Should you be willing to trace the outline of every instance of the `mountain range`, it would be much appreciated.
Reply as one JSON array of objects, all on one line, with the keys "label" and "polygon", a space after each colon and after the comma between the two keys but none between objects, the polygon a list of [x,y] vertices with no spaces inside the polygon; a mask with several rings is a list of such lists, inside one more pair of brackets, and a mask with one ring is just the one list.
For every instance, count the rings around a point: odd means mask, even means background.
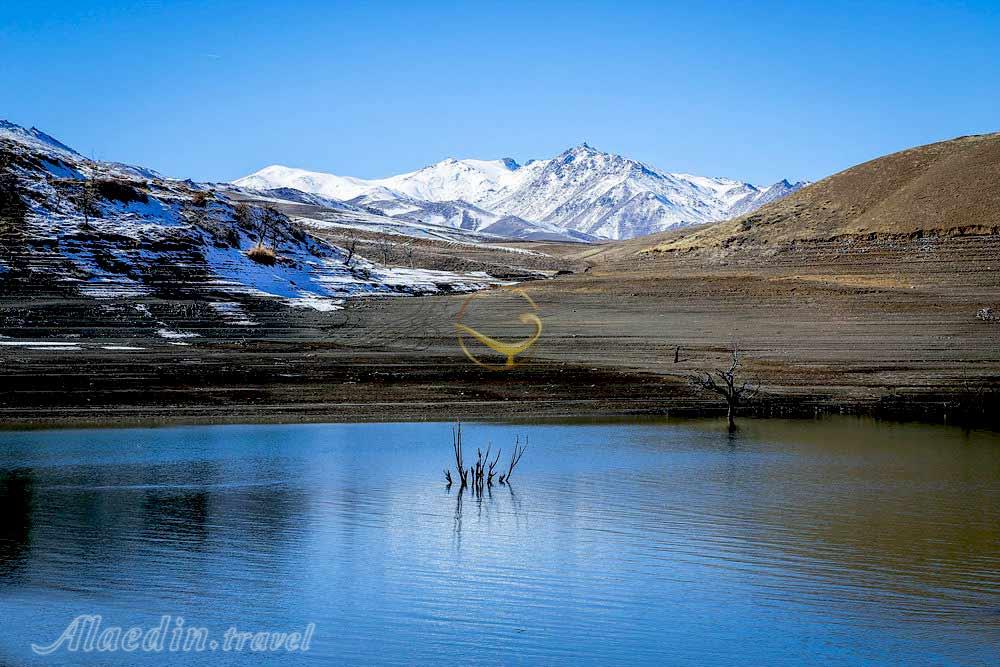
[{"label": "mountain range", "polygon": [[746,214],[801,189],[807,183],[784,180],[765,188],[736,180],[667,172],[623,156],[602,152],[584,143],[549,159],[529,161],[522,165],[512,159],[484,160],[450,158],[416,171],[380,179],[369,180],[274,165],[232,182],[235,186],[264,191],[290,188],[376,211],[395,218],[521,238],[567,237],[579,240],[625,239],[690,225],[719,221]]},{"label": "mountain range", "polygon": [[[47,289],[61,295],[80,296],[107,302],[143,299],[193,299],[218,311],[222,320],[238,326],[257,326],[242,312],[240,304],[252,300],[277,301],[296,308],[326,311],[339,309],[342,299],[357,294],[402,295],[480,290],[495,281],[483,273],[456,273],[378,263],[307,232],[304,225],[270,206],[276,199],[261,203],[248,202],[226,188],[169,178],[142,167],[89,159],[42,131],[0,120],[0,291],[31,295]],[[193,336],[172,331],[140,305],[117,304],[129,312],[138,310],[162,339]],[[286,196],[305,198],[299,191]]]}]

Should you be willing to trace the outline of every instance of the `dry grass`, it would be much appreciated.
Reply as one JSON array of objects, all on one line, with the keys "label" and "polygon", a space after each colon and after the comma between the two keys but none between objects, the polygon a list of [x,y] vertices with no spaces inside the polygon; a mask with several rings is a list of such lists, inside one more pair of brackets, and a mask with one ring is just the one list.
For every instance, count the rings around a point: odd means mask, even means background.
[{"label": "dry grass", "polygon": [[271,266],[275,264],[278,259],[274,250],[270,248],[261,245],[257,245],[246,252],[247,256],[253,261],[263,265]]},{"label": "dry grass", "polygon": [[875,159],[831,176],[745,216],[704,228],[687,230],[646,244],[649,250],[683,250],[714,247],[733,248],[744,246],[769,247],[806,240],[817,241],[856,237],[892,240],[919,238],[991,235],[1000,232],[1000,191],[996,186],[996,175],[1000,165],[1000,137],[1000,133],[960,138],[919,147]]}]

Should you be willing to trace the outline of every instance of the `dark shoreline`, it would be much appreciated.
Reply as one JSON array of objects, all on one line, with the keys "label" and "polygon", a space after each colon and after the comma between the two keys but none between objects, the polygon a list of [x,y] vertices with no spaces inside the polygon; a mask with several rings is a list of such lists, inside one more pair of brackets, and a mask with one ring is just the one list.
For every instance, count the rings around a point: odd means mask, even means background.
[{"label": "dark shoreline", "polygon": [[[68,406],[25,409],[0,408],[0,431],[129,428],[151,428],[171,426],[220,425],[473,421],[480,422],[529,421],[535,423],[578,421],[604,422],[675,419],[724,419],[725,405],[692,397],[687,402],[674,403],[661,399],[545,399],[421,402],[340,402],[252,405],[238,404],[223,406],[168,405]],[[810,420],[834,416],[848,416],[902,424],[923,424],[1000,431],[1000,397],[992,393],[986,403],[963,402],[963,396],[937,394],[910,400],[898,396],[865,402],[840,402],[830,397],[824,399],[790,396],[772,397],[741,408],[740,418]]]}]

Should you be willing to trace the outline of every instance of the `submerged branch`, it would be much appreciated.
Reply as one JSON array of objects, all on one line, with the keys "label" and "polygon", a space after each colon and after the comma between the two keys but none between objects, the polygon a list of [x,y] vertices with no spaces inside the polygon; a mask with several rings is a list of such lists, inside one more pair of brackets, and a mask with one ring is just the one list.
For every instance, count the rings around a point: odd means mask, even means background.
[{"label": "submerged branch", "polygon": [[513,452],[505,473],[497,469],[502,452],[500,448],[492,455],[492,444],[489,444],[485,452],[477,447],[477,457],[473,465],[466,467],[464,462],[461,423],[457,422],[452,428],[453,436],[453,451],[458,479],[456,480],[450,469],[444,469],[445,485],[450,488],[455,481],[460,481],[460,491],[470,485],[477,494],[492,487],[494,480],[499,472],[498,483],[503,484],[508,483],[523,455],[527,446],[527,438],[522,446],[518,435],[516,439]]}]

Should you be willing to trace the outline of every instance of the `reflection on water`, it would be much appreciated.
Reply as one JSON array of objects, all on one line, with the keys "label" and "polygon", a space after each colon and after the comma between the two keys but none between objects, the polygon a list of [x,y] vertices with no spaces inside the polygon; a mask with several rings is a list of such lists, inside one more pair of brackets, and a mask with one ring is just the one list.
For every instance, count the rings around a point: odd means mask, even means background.
[{"label": "reflection on water", "polygon": [[[1000,436],[940,427],[888,425],[851,418],[814,422],[748,421],[734,438],[718,422],[474,425],[466,427],[467,448],[530,435],[533,443],[512,485],[486,486],[481,493],[442,484],[439,471],[451,460],[449,424],[411,424],[214,427],[0,434],[0,610],[7,625],[0,638],[0,664],[54,664],[29,652],[30,643],[50,643],[78,613],[100,613],[109,624],[154,626],[162,614],[178,615],[221,634],[232,624],[248,630],[288,630],[317,624],[309,654],[266,655],[174,654],[168,658],[181,663],[331,662],[347,664],[732,664],[802,664],[804,655],[828,663],[989,664],[995,660],[1000,630]],[[167,656],[77,654],[62,661],[101,664],[161,663]]]},{"label": "reflection on water", "polygon": [[445,489],[446,493],[455,496],[454,535],[456,548],[460,548],[465,497],[468,495],[473,506],[476,529],[488,529],[493,525],[502,521],[513,522],[516,527],[521,521],[520,503],[513,482],[501,484],[476,486],[448,485]]},{"label": "reflection on water", "polygon": [[15,580],[17,574],[26,562],[30,548],[31,517],[33,489],[33,479],[29,471],[13,470],[0,471],[0,506],[3,510],[0,514],[0,583]]}]

